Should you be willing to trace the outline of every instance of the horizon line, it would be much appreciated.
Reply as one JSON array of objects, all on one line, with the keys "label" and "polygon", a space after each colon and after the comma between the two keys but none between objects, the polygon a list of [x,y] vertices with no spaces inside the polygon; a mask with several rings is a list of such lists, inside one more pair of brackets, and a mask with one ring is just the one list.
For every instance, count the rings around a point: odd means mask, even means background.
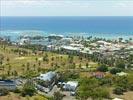
[{"label": "horizon line", "polygon": [[123,15],[125,16],[121,15],[123,16],[118,16],[112,15],[114,16],[110,16],[106,15],[108,16],[0,16],[1,17],[133,17],[133,16]]}]

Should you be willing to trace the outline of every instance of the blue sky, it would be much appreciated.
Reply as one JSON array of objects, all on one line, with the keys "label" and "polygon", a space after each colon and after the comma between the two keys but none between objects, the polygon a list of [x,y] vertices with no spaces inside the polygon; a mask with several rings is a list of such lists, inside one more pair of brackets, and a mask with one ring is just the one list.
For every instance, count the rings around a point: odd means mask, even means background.
[{"label": "blue sky", "polygon": [[0,11],[0,15],[3,16],[133,16],[133,0],[0,0],[0,7],[1,7]]}]

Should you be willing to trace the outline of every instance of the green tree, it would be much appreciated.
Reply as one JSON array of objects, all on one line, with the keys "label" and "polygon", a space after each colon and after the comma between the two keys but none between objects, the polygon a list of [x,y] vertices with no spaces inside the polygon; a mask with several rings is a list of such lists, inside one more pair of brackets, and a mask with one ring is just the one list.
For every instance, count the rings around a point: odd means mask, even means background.
[{"label": "green tree", "polygon": [[38,66],[41,66],[41,61],[39,61],[38,64]]},{"label": "green tree", "polygon": [[44,61],[48,62],[48,54],[46,53],[43,58],[43,62]]},{"label": "green tree", "polygon": [[0,89],[0,93],[3,97],[4,96],[9,94],[9,91],[7,89],[3,88]]},{"label": "green tree", "polygon": [[62,94],[58,91],[59,92],[54,92],[54,100],[62,100],[63,98],[63,94]]},{"label": "green tree", "polygon": [[8,56],[6,60],[7,60],[8,63],[10,60]]},{"label": "green tree", "polygon": [[119,38],[119,42],[122,42],[123,38]]},{"label": "green tree", "polygon": [[90,97],[91,97],[93,90],[95,87],[98,87],[98,81],[97,80],[93,78],[93,79],[84,78],[80,80],[80,85],[77,92],[77,98],[81,100],[86,100]]},{"label": "green tree", "polygon": [[82,64],[81,66],[81,62],[79,65],[79,68],[81,68]]},{"label": "green tree", "polygon": [[123,93],[124,92],[122,87],[116,87],[113,91],[113,93],[118,95],[122,95]]},{"label": "green tree", "polygon": [[124,62],[119,62],[116,64],[116,68],[117,67],[121,69],[125,69],[125,65]]},{"label": "green tree", "polygon": [[124,93],[125,92],[126,92],[129,86],[129,82],[127,77],[123,76],[124,77],[120,76],[122,77],[117,77],[116,80],[115,84],[117,85],[115,86],[122,88]]},{"label": "green tree", "polygon": [[36,65],[34,63],[33,66],[34,72],[35,70]]},{"label": "green tree", "polygon": [[38,59],[38,58],[36,57],[35,59],[37,63]]},{"label": "green tree", "polygon": [[97,79],[93,78],[89,79],[90,78],[84,78],[80,80],[80,85],[78,89],[76,97],[81,100],[88,100],[86,99],[91,98],[95,100],[96,99],[100,100],[99,99],[107,98],[108,99],[110,97],[108,89],[103,87],[100,87],[99,82]]},{"label": "green tree", "polygon": [[110,71],[111,74],[115,74],[121,72],[121,69],[117,68],[112,68]]},{"label": "green tree", "polygon": [[94,100],[99,98],[99,99],[103,100],[101,99],[106,98],[108,99],[110,96],[109,92],[107,88],[99,87],[100,88],[96,88],[95,91],[94,89],[92,95],[91,96]]},{"label": "green tree", "polygon": [[28,81],[24,84],[21,94],[23,96],[27,96],[25,95],[33,96],[36,91],[35,87],[33,83],[34,82]]},{"label": "green tree", "polygon": [[31,63],[27,62],[26,67],[27,67],[27,71],[31,70],[30,69],[30,64]]},{"label": "green tree", "polygon": [[99,67],[98,66],[97,70],[103,72],[104,72],[108,71],[108,67],[104,65],[103,65]]},{"label": "green tree", "polygon": [[90,64],[86,63],[86,67],[90,66],[88,65]]}]

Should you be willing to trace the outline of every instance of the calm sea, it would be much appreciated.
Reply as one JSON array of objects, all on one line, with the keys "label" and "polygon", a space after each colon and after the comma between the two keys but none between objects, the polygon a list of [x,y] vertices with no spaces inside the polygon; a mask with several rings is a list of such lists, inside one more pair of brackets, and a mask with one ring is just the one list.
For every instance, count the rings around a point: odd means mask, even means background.
[{"label": "calm sea", "polygon": [[121,37],[126,38],[133,37],[133,17],[0,17],[0,35],[7,35],[14,36],[14,37],[21,34],[40,34],[44,35],[55,34],[69,35],[93,36],[97,37],[114,38]]}]

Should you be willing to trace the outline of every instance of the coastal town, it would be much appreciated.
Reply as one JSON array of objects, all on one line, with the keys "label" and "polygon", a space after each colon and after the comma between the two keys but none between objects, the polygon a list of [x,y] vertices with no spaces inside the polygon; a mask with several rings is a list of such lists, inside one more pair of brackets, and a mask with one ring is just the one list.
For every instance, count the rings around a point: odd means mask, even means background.
[{"label": "coastal town", "polygon": [[[3,37],[0,38],[0,78],[1,76],[0,85],[0,100],[8,100],[7,95],[11,96],[12,95],[17,94],[14,100],[75,100],[104,100],[102,99],[109,100],[132,100],[133,98],[132,93],[133,95],[133,39],[132,37],[126,40],[122,38],[114,39],[110,39],[98,38],[90,36],[89,37],[73,36],[66,36],[60,35],[52,34],[48,36],[20,36],[19,41],[15,42]],[[27,97],[34,97],[31,99]],[[26,97],[27,99],[22,99]]]}]

